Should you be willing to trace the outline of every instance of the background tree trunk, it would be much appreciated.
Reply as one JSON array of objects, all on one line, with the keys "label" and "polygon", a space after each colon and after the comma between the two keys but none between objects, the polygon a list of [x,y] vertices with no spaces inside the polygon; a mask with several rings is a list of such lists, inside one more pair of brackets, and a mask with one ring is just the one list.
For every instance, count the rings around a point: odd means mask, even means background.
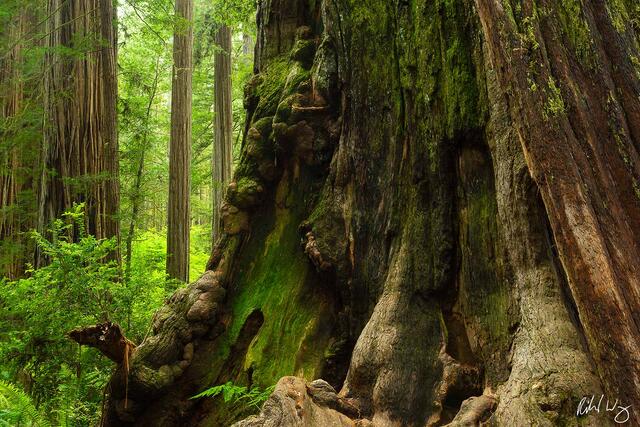
[{"label": "background tree trunk", "polygon": [[244,55],[250,55],[254,44],[252,38],[250,34],[246,32],[243,32],[242,35],[243,40],[242,51]]},{"label": "background tree trunk", "polygon": [[220,235],[220,215],[224,192],[231,179],[232,169],[233,137],[232,132],[231,63],[232,35],[230,27],[222,24],[216,32],[215,42],[217,47],[214,58],[214,66],[215,80],[214,84],[215,96],[214,112],[215,120],[215,142],[213,152],[212,166],[213,174],[213,222],[212,226],[213,234],[213,239],[215,243]]},{"label": "background tree trunk", "polygon": [[190,185],[191,141],[191,105],[193,35],[192,23],[193,19],[193,0],[176,0],[175,7],[176,15],[179,19],[174,36],[173,55],[174,63],[173,67],[170,156],[167,246],[167,272],[170,277],[186,282],[189,278]]},{"label": "background tree trunk", "polygon": [[142,190],[145,165],[145,159],[149,141],[149,130],[151,117],[152,107],[156,97],[160,73],[159,58],[156,62],[155,75],[149,96],[145,114],[145,120],[142,132],[139,136],[141,144],[137,168],[132,190],[130,203],[132,212],[125,244],[126,256],[126,263],[124,271],[126,279],[130,277],[131,263],[134,236],[141,205],[143,201],[142,196]]},{"label": "background tree trunk", "polygon": [[[603,411],[576,419],[576,411],[583,396],[605,396],[623,406],[639,407],[638,250],[640,97],[638,10],[632,2],[429,1],[401,2],[342,0],[329,1],[265,0],[260,3],[255,71],[244,96],[249,118],[241,158],[222,210],[223,233],[214,249],[206,273],[188,288],[179,290],[156,315],[151,336],[133,353],[129,382],[130,409],[123,410],[124,380],[122,369],[112,379],[106,415],[108,425],[227,425],[243,416],[215,399],[189,400],[196,392],[225,381],[266,388],[285,375],[329,381],[309,383],[283,378],[261,415],[238,425],[354,425],[406,426],[453,425],[612,425],[615,414]],[[640,422],[636,408],[629,413],[631,425]]]},{"label": "background tree trunk", "polygon": [[[42,152],[42,175],[40,179],[38,229],[44,233],[49,223],[75,204],[85,202],[87,231],[99,238],[120,237],[118,214],[119,205],[118,150],[116,127],[116,101],[117,97],[115,15],[112,0],[70,1],[49,0],[47,13],[50,17],[47,21],[45,80],[45,128]],[[79,56],[67,53],[63,48],[85,52]],[[38,255],[38,263],[42,265],[43,258]]]},{"label": "background tree trunk", "polygon": [[[99,0],[99,14],[100,18],[99,25],[103,45],[99,50],[102,72],[99,76],[102,81],[102,112],[100,116],[101,126],[103,130],[102,137],[104,149],[102,170],[107,171],[101,195],[102,201],[98,213],[101,223],[99,229],[102,230],[99,235],[107,237],[115,236],[119,246],[120,240],[120,221],[119,216],[120,200],[119,177],[119,154],[117,128],[117,102],[118,98],[117,61],[117,8],[118,0]],[[119,248],[115,258],[120,262]]]},{"label": "background tree trunk", "polygon": [[19,42],[28,28],[28,17],[26,12],[21,12],[9,28],[3,28],[0,35],[15,46],[0,59],[0,120],[2,130],[0,136],[0,214],[0,275],[13,279],[19,277],[23,272],[26,259],[25,240],[20,233],[27,231],[30,222],[25,211],[25,201],[22,192],[31,185],[23,169],[30,166],[26,160],[28,156],[24,154],[28,149],[18,147],[12,140],[19,131],[20,115],[24,113],[24,77],[21,71],[23,64],[23,45]]}]

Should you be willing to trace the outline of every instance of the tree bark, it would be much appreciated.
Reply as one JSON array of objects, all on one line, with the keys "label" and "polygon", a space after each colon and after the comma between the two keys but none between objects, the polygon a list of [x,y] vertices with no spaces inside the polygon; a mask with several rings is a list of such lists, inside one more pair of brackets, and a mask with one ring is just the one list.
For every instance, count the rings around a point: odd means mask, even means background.
[{"label": "tree bark", "polygon": [[[283,376],[326,379],[306,384],[292,378],[283,378],[259,416],[242,421],[237,426],[298,425],[424,426],[439,425],[614,425],[614,416],[627,410],[630,424],[640,423],[638,306],[638,240],[640,100],[638,13],[632,2],[429,1],[397,2],[263,0],[259,6],[255,72],[244,93],[248,122],[241,158],[222,206],[222,231],[203,277],[177,293],[156,313],[151,336],[135,351],[128,380],[135,409],[122,411],[124,375],[115,374],[105,413],[109,425],[228,425],[244,416],[215,399],[191,400],[191,396],[209,386],[229,382],[266,388]],[[615,409],[576,416],[582,398],[603,395]]]},{"label": "tree bark", "polygon": [[167,274],[171,277],[186,282],[189,278],[189,242],[190,220],[190,193],[191,131],[192,70],[193,32],[192,24],[193,18],[193,0],[176,0],[175,7],[176,16],[179,20],[176,25],[174,36],[171,123],[169,186],[167,247]]},{"label": "tree bark", "polygon": [[243,55],[250,55],[252,54],[253,42],[252,38],[250,34],[246,32],[243,32],[242,37],[243,37],[243,41],[242,50]]},{"label": "tree bark", "polygon": [[27,31],[30,21],[28,12],[24,11],[17,14],[12,23],[0,33],[6,44],[13,47],[0,58],[0,120],[2,124],[0,135],[0,194],[0,265],[0,274],[13,280],[23,275],[25,263],[30,261],[26,249],[27,243],[21,234],[32,226],[32,219],[28,213],[30,202],[24,193],[30,189],[32,182],[30,175],[33,166],[30,158],[33,154],[35,142],[28,140],[18,144],[14,139],[20,132],[21,117],[25,112],[25,78],[21,69],[24,64],[23,47],[20,40]]},{"label": "tree bark", "polygon": [[[38,230],[45,233],[51,221],[77,203],[85,203],[87,231],[98,238],[120,238],[118,214],[119,204],[119,172],[116,118],[117,85],[116,68],[116,45],[114,5],[111,0],[73,1],[49,0],[48,7],[45,77],[45,128],[42,152],[42,167],[38,197]],[[81,55],[71,55],[62,51],[62,47],[77,51]],[[44,262],[43,256],[37,256],[38,266]],[[113,255],[119,262],[119,252]]]},{"label": "tree bark", "polygon": [[231,66],[232,32],[228,25],[221,25],[216,33],[215,41],[217,48],[214,57],[214,67],[215,79],[214,86],[215,94],[214,98],[215,138],[212,163],[213,176],[213,222],[212,226],[213,234],[213,242],[216,242],[220,235],[221,219],[220,215],[224,191],[231,180],[233,157],[232,119]]}]

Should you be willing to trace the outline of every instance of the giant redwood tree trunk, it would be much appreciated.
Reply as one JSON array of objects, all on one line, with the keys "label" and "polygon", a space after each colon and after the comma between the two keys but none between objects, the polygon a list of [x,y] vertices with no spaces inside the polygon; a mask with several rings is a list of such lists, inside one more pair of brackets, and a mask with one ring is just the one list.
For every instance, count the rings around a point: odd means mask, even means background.
[{"label": "giant redwood tree trunk", "polygon": [[499,426],[609,425],[620,409],[575,417],[582,396],[603,395],[629,409],[630,425],[640,423],[640,271],[640,157],[640,54],[638,50],[640,11],[633,1],[423,0],[409,1],[359,0],[264,0],[260,2],[256,74],[247,87],[245,100],[249,123],[240,163],[222,209],[223,231],[205,273],[196,283],[178,291],[156,314],[151,335],[132,354],[126,400],[123,368],[111,379],[105,416],[108,425],[228,425],[244,416],[214,399],[189,400],[198,390],[228,381],[265,387],[285,376],[327,380],[306,384],[293,378],[282,379],[260,415],[241,422],[240,426],[365,425],[385,426],[476,425],[483,420]]},{"label": "giant redwood tree trunk", "polygon": [[76,203],[85,203],[88,232],[98,238],[120,237],[118,214],[119,205],[118,154],[116,119],[116,102],[117,96],[115,10],[112,0],[49,0],[47,4],[46,49],[44,81],[45,96],[44,135],[42,151],[42,171],[38,196],[38,230],[44,233],[51,222]]}]

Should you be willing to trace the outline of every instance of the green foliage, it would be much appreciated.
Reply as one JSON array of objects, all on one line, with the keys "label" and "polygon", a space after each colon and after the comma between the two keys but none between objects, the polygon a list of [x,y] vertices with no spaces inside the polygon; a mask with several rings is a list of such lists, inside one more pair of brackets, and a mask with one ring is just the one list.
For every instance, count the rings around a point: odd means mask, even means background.
[{"label": "green foliage", "polygon": [[[166,235],[165,230],[148,229],[140,232],[134,242],[134,247],[132,258],[131,285],[138,284],[144,289],[150,289],[151,283],[158,283],[167,280],[165,272],[166,260]],[[210,227],[195,225],[191,227],[190,242],[191,246],[190,253],[190,280],[196,280],[203,272],[210,255],[211,241]],[[174,290],[178,283],[168,280],[167,287]],[[151,302],[158,308],[158,301],[154,298]]]},{"label": "green foliage", "polygon": [[0,427],[11,427],[15,426],[34,427],[47,427],[51,425],[46,418],[37,409],[29,395],[14,385],[5,381],[0,380]]},{"label": "green foliage", "polygon": [[212,2],[200,2],[195,6],[201,22],[199,36],[206,36],[200,38],[201,43],[206,38],[212,41],[217,25],[225,24],[231,27],[242,28],[243,31],[248,32],[252,35],[255,35],[255,30],[252,22],[254,18],[257,5],[256,0],[219,0]]},{"label": "green foliage", "polygon": [[216,397],[221,395],[225,404],[229,404],[242,406],[249,410],[259,411],[262,405],[274,391],[275,386],[271,386],[264,389],[257,387],[253,387],[249,388],[245,386],[239,386],[230,381],[224,384],[211,387],[190,398],[195,399],[206,397]]},{"label": "green foliage", "polygon": [[24,376],[42,413],[48,413],[55,425],[80,426],[95,424],[100,412],[100,401],[112,364],[92,349],[80,348],[67,338],[65,334],[74,328],[108,320],[124,325],[128,336],[139,343],[144,336],[153,312],[175,288],[175,284],[165,281],[164,264],[159,265],[148,262],[158,253],[139,251],[139,256],[132,264],[132,275],[128,282],[121,280],[117,264],[108,258],[117,244],[113,239],[99,240],[85,233],[83,207],[79,205],[52,224],[49,238],[33,232],[37,245],[51,261],[46,267],[29,270],[29,277],[15,281],[3,280],[0,284],[0,371],[6,380]]},{"label": "green foliage", "polygon": [[[46,48],[42,44],[48,28],[46,3],[39,0],[5,0],[0,4],[0,109],[18,87],[24,93],[15,112],[0,113],[0,179],[9,176],[21,185],[14,204],[0,208],[0,218],[13,218],[18,232],[0,240],[0,271],[31,255],[36,247],[51,263],[38,269],[26,264],[26,276],[18,280],[0,279],[0,379],[14,384],[13,390],[32,400],[23,415],[31,417],[33,407],[52,425],[79,426],[96,425],[105,386],[113,365],[92,349],[80,348],[65,336],[73,328],[107,320],[119,323],[134,342],[141,342],[147,334],[152,314],[180,284],[165,275],[168,166],[172,56],[171,44],[174,29],[188,24],[175,19],[173,0],[124,0],[118,3],[118,128],[121,196],[120,217],[123,243],[131,239],[132,249],[126,276],[109,256],[117,247],[116,240],[100,240],[86,233],[81,207],[75,208],[53,223],[46,233],[23,233],[36,225],[36,190],[39,181],[43,126],[47,126],[43,85],[47,55],[54,51],[69,60],[82,58],[102,43],[95,33],[74,35],[71,45]],[[200,276],[209,257],[211,245],[211,172],[214,82],[213,54],[216,50],[213,35],[222,22],[232,27],[232,80],[234,151],[238,154],[244,126],[243,87],[252,74],[256,3],[252,0],[196,0],[193,26],[197,51],[193,74],[193,118],[191,278]],[[20,425],[12,412],[18,405],[4,398],[5,390],[0,390],[0,425]],[[87,188],[99,175],[69,180],[78,189]],[[21,30],[19,23],[24,11],[30,20]],[[64,93],[47,93],[51,99],[68,96]],[[22,425],[33,425],[25,418]]]},{"label": "green foliage", "polygon": [[[152,229],[162,232],[167,216],[166,208],[168,181],[168,151],[170,124],[171,72],[172,67],[171,44],[173,29],[173,2],[168,0],[128,0],[120,5],[119,32],[119,125],[121,200],[122,225],[125,233],[131,220],[135,222],[134,240],[140,240],[140,234]],[[255,2],[245,0],[219,0],[215,2],[196,0],[194,11],[194,52],[192,120],[191,204],[194,223],[210,228],[212,204],[211,166],[213,134],[214,72],[213,57],[218,48],[214,42],[215,31],[223,21],[233,29],[232,63],[232,101],[234,144],[234,157],[238,158],[244,123],[243,87],[252,74],[253,45],[245,45],[244,36],[255,41],[255,26],[253,22]],[[135,186],[141,160],[143,164],[140,189]],[[134,200],[141,205],[138,214],[133,214]]]}]

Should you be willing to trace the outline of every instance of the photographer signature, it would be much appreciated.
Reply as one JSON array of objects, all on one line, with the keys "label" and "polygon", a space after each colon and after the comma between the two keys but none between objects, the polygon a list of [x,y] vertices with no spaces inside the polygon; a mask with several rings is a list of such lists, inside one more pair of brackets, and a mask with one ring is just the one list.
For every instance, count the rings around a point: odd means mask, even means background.
[{"label": "photographer signature", "polygon": [[593,395],[589,397],[583,397],[578,405],[576,414],[578,417],[587,415],[593,411],[600,413],[602,408],[605,412],[610,412],[615,413],[614,422],[622,424],[630,420],[630,415],[631,405],[625,406],[620,405],[617,398],[612,405],[610,400],[607,397],[604,407],[602,405],[605,400],[605,395],[601,395],[597,401],[596,396]]}]

